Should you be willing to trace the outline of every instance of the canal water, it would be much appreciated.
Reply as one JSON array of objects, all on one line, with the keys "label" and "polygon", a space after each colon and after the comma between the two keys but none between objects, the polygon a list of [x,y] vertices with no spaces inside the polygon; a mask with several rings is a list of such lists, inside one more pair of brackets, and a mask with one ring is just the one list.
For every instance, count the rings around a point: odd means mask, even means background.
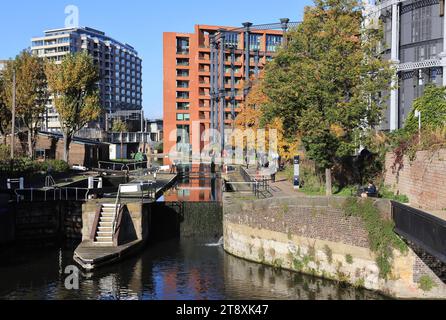
[{"label": "canal water", "polygon": [[[137,255],[119,263],[94,272],[80,274],[80,290],[69,290],[65,288],[65,280],[67,276],[64,272],[66,267],[74,264],[72,257],[76,244],[59,243],[22,245],[11,248],[0,249],[0,300],[8,299],[17,300],[97,300],[226,300],[264,299],[268,300],[361,299],[382,299],[383,297],[373,292],[344,286],[334,282],[286,271],[281,271],[237,258],[225,253],[216,233],[207,237],[178,237],[174,239],[151,242]],[[165,195],[165,201],[204,201],[212,202],[221,191],[219,179],[193,178],[189,177],[180,182],[177,187]]]},{"label": "canal water", "polygon": [[311,300],[316,299],[382,299],[382,297],[369,291],[341,286],[333,282],[286,271],[278,271],[271,268],[239,259],[225,253],[222,247],[214,243],[208,243],[191,239],[175,239],[147,246],[139,255],[112,266],[103,268],[91,274],[80,274],[80,290],[66,290],[64,268],[73,264],[72,260],[74,247],[67,246],[31,247],[15,248],[1,254],[0,281],[0,299],[24,300],[98,300],[183,300],[196,299],[200,300],[251,299]]}]

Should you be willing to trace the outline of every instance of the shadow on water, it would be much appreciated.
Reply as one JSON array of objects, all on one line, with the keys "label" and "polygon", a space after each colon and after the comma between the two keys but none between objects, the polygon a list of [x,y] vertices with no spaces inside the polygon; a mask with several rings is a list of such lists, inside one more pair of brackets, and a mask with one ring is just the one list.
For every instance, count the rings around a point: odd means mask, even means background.
[{"label": "shadow on water", "polygon": [[101,299],[106,300],[153,300],[184,300],[195,299],[202,300],[288,299],[292,300],[323,299],[383,299],[380,295],[364,290],[341,286],[334,282],[286,271],[278,271],[271,268],[239,259],[225,253],[221,245],[222,227],[222,210],[219,202],[214,196],[222,191],[218,190],[219,181],[200,177],[198,182],[192,179],[180,181],[180,188],[167,195],[164,200],[153,205],[151,219],[150,241],[140,253],[117,264],[100,269],[91,274],[81,273],[79,290],[67,290],[64,285],[66,277],[64,273],[65,267],[74,264],[72,257],[76,243],[65,243],[61,242],[45,245],[22,245],[0,251],[0,299],[79,300]]},{"label": "shadow on water", "polygon": [[[66,299],[141,300],[183,300],[196,299],[200,300],[231,299],[283,299],[296,300],[319,299],[382,299],[378,294],[349,287],[343,287],[333,282],[285,271],[278,271],[271,268],[239,259],[225,253],[222,247],[211,246],[205,241],[189,238],[178,238],[150,245],[139,255],[112,266],[106,267],[90,274],[81,274],[79,290],[67,290],[64,286],[65,276],[63,272],[66,266],[72,264],[73,249],[63,248],[22,249],[7,264],[2,263],[0,270],[0,299],[39,299],[52,300]],[[7,259],[7,255],[3,255],[2,260]]]}]

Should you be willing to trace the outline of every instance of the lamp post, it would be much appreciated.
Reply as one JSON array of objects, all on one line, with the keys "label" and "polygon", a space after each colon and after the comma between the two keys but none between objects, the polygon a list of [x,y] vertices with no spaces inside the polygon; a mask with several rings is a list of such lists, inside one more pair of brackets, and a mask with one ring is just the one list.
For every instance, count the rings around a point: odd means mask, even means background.
[{"label": "lamp post", "polygon": [[421,111],[417,110],[415,110],[415,115],[418,119],[418,125],[419,139],[419,143],[421,143],[421,130],[422,126],[421,119]]}]

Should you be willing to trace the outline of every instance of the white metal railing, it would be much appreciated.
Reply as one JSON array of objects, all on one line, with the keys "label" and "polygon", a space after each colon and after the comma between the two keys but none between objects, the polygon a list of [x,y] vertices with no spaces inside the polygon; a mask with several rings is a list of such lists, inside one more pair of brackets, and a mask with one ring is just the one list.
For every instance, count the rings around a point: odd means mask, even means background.
[{"label": "white metal railing", "polygon": [[115,171],[135,171],[139,169],[146,169],[148,164],[148,161],[137,162],[129,163],[107,162],[103,161],[99,161],[98,163],[99,165],[99,169]]},{"label": "white metal railing", "polygon": [[19,185],[19,189],[24,189],[24,179],[22,176],[21,178],[15,179],[7,179],[7,189],[10,190],[12,189],[12,184],[17,184]]},{"label": "white metal railing", "polygon": [[124,163],[109,162],[103,161],[98,161],[99,169],[102,169],[116,171],[124,171],[125,165]]},{"label": "white metal railing", "polygon": [[[119,184],[118,190],[115,202],[115,213],[112,226],[113,234],[116,232],[117,222],[118,224],[119,211],[122,207],[121,200],[121,194],[132,194],[141,192],[141,202],[144,198],[144,191],[148,191],[149,199],[152,195],[154,200],[156,197],[156,182],[152,181],[135,181],[134,183],[126,184]],[[153,194],[150,193],[153,192]]]},{"label": "white metal railing", "polygon": [[14,190],[16,197],[17,203],[21,202],[30,201],[28,202],[41,201],[88,201],[88,197],[91,189],[85,188],[52,188],[48,189],[30,188],[25,189],[18,189]]},{"label": "white metal railing", "polygon": [[45,187],[48,188],[52,187],[56,184],[52,176],[47,176],[45,179]]}]

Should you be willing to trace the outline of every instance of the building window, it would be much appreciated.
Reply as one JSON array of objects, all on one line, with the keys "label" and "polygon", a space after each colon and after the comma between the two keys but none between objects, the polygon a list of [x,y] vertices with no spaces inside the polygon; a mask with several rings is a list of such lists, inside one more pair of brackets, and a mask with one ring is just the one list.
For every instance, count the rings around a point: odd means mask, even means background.
[{"label": "building window", "polygon": [[177,114],[177,121],[189,121],[190,119],[190,114]]},{"label": "building window", "polygon": [[189,88],[189,81],[177,81],[177,87],[180,88]]},{"label": "building window", "polygon": [[182,37],[178,37],[180,38],[177,38],[177,54],[189,54],[189,38]]},{"label": "building window", "polygon": [[177,105],[177,110],[189,110],[190,106],[190,103],[186,102],[178,102]]},{"label": "building window", "polygon": [[189,70],[183,70],[179,69],[181,70],[177,70],[177,76],[180,77],[189,77]]},{"label": "building window", "polygon": [[187,146],[184,146],[190,143],[190,126],[188,125],[177,125],[177,148],[183,148]]},{"label": "building window", "polygon": [[180,66],[189,66],[189,59],[185,58],[178,58],[177,61],[177,65]]},{"label": "building window", "polygon": [[261,44],[261,42],[262,36],[257,34],[250,34],[250,50],[260,50]]},{"label": "building window", "polygon": [[280,46],[282,44],[283,38],[282,36],[272,35],[267,35],[266,40],[266,51],[269,52],[276,52],[277,50]]},{"label": "building window", "polygon": [[181,91],[177,92],[177,98],[180,99],[189,99],[189,92],[179,92]]},{"label": "building window", "polygon": [[225,32],[225,41],[226,45],[231,46],[238,47],[239,41],[239,34],[235,32]]}]

